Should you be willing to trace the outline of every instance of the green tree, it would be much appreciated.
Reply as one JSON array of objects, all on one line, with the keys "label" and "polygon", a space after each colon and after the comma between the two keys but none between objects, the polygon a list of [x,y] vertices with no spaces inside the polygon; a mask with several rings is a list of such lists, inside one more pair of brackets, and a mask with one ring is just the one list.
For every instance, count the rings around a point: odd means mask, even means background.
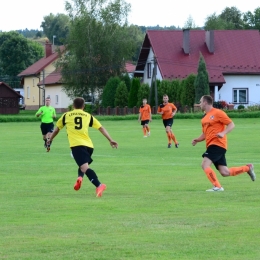
[{"label": "green tree", "polygon": [[193,108],[194,104],[195,96],[195,88],[194,83],[196,79],[196,76],[194,74],[190,74],[185,80],[185,88],[183,90],[183,105],[187,105],[188,107]]},{"label": "green tree", "polygon": [[138,96],[137,94],[138,98],[137,107],[139,107],[142,105],[142,101],[145,97],[148,101],[148,98],[150,93],[150,89],[149,84],[145,83],[147,84],[143,83],[143,85],[142,83],[138,91]]},{"label": "green tree", "polygon": [[206,64],[204,59],[201,53],[200,52],[200,57],[198,67],[198,71],[196,79],[194,83],[195,89],[195,102],[196,104],[199,103],[200,99],[203,95],[208,95],[210,94],[209,85],[208,73],[206,69]]},{"label": "green tree", "polygon": [[228,29],[228,26],[229,24],[219,16],[216,15],[216,13],[212,13],[214,14],[208,16],[206,19],[206,21],[204,27],[205,30],[223,30]]},{"label": "green tree", "polygon": [[105,107],[109,107],[107,106],[113,107],[115,102],[115,96],[117,88],[119,85],[121,81],[120,81],[119,77],[111,77],[107,82],[107,83],[104,88],[102,96],[102,106]]},{"label": "green tree", "polygon": [[68,96],[72,97],[79,96],[86,92],[94,93],[98,90],[102,90],[107,81],[110,77],[119,76],[125,71],[125,60],[128,60],[134,54],[134,44],[133,39],[130,39],[127,29],[127,17],[130,7],[124,0],[73,0],[74,5],[66,1],[66,9],[69,15],[71,21],[70,26],[70,31],[66,46],[66,55],[62,56],[58,63],[58,68],[61,68],[62,79],[65,83],[64,90]]},{"label": "green tree", "polygon": [[195,30],[196,29],[201,29],[195,24],[194,20],[191,15],[189,15],[184,25],[183,29],[191,29]]},{"label": "green tree", "polygon": [[121,81],[124,81],[126,85],[128,93],[130,91],[131,85],[131,79],[128,74],[129,73],[123,73],[120,77]]},{"label": "green tree", "polygon": [[140,79],[138,78],[134,78],[133,77],[132,82],[129,95],[128,103],[128,107],[132,108],[137,105],[138,99],[138,92],[140,88],[141,84],[140,83]]},{"label": "green tree", "polygon": [[171,94],[170,92],[172,102],[174,102],[176,104],[180,104],[180,98],[178,94],[180,86],[180,81],[179,79],[175,79],[171,81],[171,92],[170,90]]},{"label": "green tree", "polygon": [[[149,102],[151,107],[154,106],[155,106],[155,82],[153,81],[151,85],[150,91]],[[158,89],[160,89],[160,87],[161,81],[157,79],[156,78],[157,94],[157,99],[158,97]],[[161,101],[162,103],[162,101],[158,99],[158,103],[159,105]]]},{"label": "green tree", "polygon": [[116,90],[115,97],[115,106],[123,107],[127,106],[128,102],[128,93],[126,85],[124,81],[121,81],[118,86]]},{"label": "green tree", "polygon": [[23,36],[17,32],[12,31],[10,32],[6,32],[0,33],[0,71],[5,75],[12,76],[16,76],[21,72],[41,58],[42,58],[44,54],[44,50],[42,46],[38,43],[27,39]]},{"label": "green tree", "polygon": [[51,43],[53,40],[53,36],[55,36],[55,45],[61,45],[65,43],[68,36],[69,30],[69,24],[70,20],[68,15],[62,14],[59,13],[55,15],[51,13],[49,15],[44,17],[44,21],[40,24],[43,29],[44,33],[48,38]]},{"label": "green tree", "polygon": [[226,28],[229,29],[236,29],[236,30],[240,29],[244,29],[244,23],[242,19],[242,15],[241,11],[237,9],[237,8],[233,6],[234,7],[226,7],[222,12],[219,17],[225,21],[229,24],[230,28]]},{"label": "green tree", "polygon": [[256,29],[260,31],[260,7],[259,7],[254,10],[254,13],[253,13],[249,11],[243,14],[243,18],[244,24],[246,29]]}]

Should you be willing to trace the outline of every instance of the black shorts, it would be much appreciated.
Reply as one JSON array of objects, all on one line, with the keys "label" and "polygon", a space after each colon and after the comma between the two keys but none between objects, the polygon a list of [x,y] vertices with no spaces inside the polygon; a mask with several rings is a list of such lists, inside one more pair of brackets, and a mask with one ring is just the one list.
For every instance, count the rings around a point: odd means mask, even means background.
[{"label": "black shorts", "polygon": [[93,160],[92,160],[91,156],[94,150],[95,149],[85,146],[74,146],[76,147],[71,147],[72,154],[74,158],[74,159],[79,167],[84,164],[86,163],[91,164]]},{"label": "black shorts", "polygon": [[149,124],[149,120],[142,120],[141,122],[141,126],[142,124],[143,126],[147,124]]},{"label": "black shorts", "polygon": [[227,166],[226,158],[225,157],[226,149],[223,148],[219,146],[215,145],[210,145],[207,149],[205,153],[202,154],[202,157],[206,157],[211,160],[214,164],[216,169],[218,169],[218,165]]},{"label": "black shorts", "polygon": [[52,133],[54,129],[54,123],[52,122],[50,123],[41,123],[40,127],[41,129],[42,135],[46,135],[48,133]]},{"label": "black shorts", "polygon": [[168,118],[170,119],[163,119],[163,123],[166,129],[167,126],[170,126],[171,127],[173,123],[173,118]]}]

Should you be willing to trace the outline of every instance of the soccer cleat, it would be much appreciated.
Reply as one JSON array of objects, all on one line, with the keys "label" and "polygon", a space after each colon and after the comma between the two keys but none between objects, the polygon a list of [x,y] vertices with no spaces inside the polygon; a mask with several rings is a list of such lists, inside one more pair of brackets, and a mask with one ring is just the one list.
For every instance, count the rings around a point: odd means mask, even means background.
[{"label": "soccer cleat", "polygon": [[150,130],[147,134],[147,136],[150,136]]},{"label": "soccer cleat", "polygon": [[205,191],[212,192],[224,191],[224,188],[222,187],[214,187]]},{"label": "soccer cleat", "polygon": [[171,148],[172,146],[172,144],[168,144],[168,148]]},{"label": "soccer cleat", "polygon": [[76,190],[76,191],[80,189],[83,179],[82,177],[78,177],[76,182],[74,186],[74,190]]},{"label": "soccer cleat", "polygon": [[100,186],[96,188],[96,197],[101,197],[103,192],[106,188],[106,185],[104,184],[100,184]]},{"label": "soccer cleat", "polygon": [[247,172],[250,177],[252,181],[255,181],[256,177],[254,170],[254,168],[253,164],[247,164],[248,168],[249,166],[249,171]]},{"label": "soccer cleat", "polygon": [[144,139],[145,138],[148,136],[144,135]]},{"label": "soccer cleat", "polygon": [[176,146],[174,147],[178,148],[179,147],[179,143],[178,143],[174,145]]}]

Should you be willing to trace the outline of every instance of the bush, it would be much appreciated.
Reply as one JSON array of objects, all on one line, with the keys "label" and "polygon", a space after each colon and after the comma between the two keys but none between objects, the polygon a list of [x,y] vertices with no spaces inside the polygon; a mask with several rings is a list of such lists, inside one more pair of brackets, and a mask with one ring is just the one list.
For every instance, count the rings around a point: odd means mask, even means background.
[{"label": "bush", "polygon": [[244,105],[240,105],[236,108],[238,109],[241,110],[239,109],[244,109],[246,107]]}]

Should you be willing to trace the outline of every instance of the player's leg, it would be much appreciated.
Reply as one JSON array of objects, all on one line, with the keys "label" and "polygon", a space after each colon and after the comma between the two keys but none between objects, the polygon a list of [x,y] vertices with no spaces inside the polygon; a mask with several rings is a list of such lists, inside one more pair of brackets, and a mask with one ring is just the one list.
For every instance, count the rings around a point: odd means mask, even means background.
[{"label": "player's leg", "polygon": [[[48,125],[47,123],[47,131],[48,131],[46,135],[47,141],[48,143],[49,138],[50,140],[51,135],[54,130],[54,125],[53,123],[49,123]],[[49,142],[48,144],[47,142],[47,152],[51,151],[50,150],[50,147],[52,143],[53,142]]]},{"label": "player's leg", "polygon": [[236,176],[243,173],[247,173],[250,177],[252,181],[255,181],[256,177],[254,170],[254,166],[251,164],[247,164],[249,165],[245,165],[237,167],[233,167],[229,168],[226,166],[219,166],[219,171],[221,174],[221,175],[225,177],[230,176]]},{"label": "player's leg", "polygon": [[147,120],[145,126],[147,132],[147,136],[150,136],[150,128],[148,124],[149,124],[149,120]]},{"label": "player's leg", "polygon": [[48,147],[47,146],[47,136],[46,138],[47,133],[46,124],[42,123],[41,123],[40,127],[42,135],[42,136],[44,143],[44,148]]},{"label": "player's leg", "polygon": [[[206,152],[202,154],[203,159],[202,164],[202,168],[210,182],[212,183],[214,187],[212,189],[206,190],[209,191],[224,191],[224,190],[219,181],[214,170],[211,167],[211,166],[213,162],[217,170],[220,164],[218,163],[221,157],[222,159],[223,155],[225,155],[226,150],[223,148],[213,145],[207,148]],[[225,165],[225,163],[221,164],[224,165]]]},{"label": "player's leg", "polygon": [[145,122],[143,119],[141,122],[143,134],[144,137],[147,137],[146,131]]}]

